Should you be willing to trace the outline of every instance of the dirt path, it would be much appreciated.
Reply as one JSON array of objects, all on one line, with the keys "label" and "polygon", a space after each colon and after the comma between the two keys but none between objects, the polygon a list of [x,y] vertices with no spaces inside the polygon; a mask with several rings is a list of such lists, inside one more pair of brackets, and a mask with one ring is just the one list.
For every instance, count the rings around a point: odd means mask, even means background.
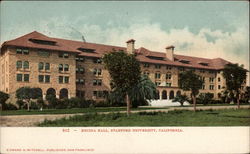
[{"label": "dirt path", "polygon": [[[78,113],[76,114],[53,114],[35,115],[25,115],[1,116],[0,119],[1,123],[1,127],[30,127],[35,126],[39,123],[43,122],[46,118],[48,120],[53,120],[63,118],[67,118],[71,116],[78,115],[82,115],[85,113]],[[132,111],[132,113],[141,112],[158,112],[156,111],[167,112],[173,110],[193,110],[193,107],[181,107],[183,108],[177,107],[173,107],[166,109],[162,109],[146,110]],[[201,109],[205,110],[214,109],[214,110],[221,109],[227,109],[238,108],[235,106],[200,106],[196,108],[198,109],[197,110]],[[250,108],[250,105],[243,105],[245,106],[241,106],[241,108]],[[110,112],[108,112],[99,112],[99,114],[106,114]],[[127,111],[120,111],[120,113],[124,113]]]}]

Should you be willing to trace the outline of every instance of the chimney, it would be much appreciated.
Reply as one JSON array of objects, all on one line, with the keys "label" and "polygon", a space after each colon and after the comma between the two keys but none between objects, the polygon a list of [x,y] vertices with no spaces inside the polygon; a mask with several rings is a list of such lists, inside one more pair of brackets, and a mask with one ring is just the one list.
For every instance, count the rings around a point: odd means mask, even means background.
[{"label": "chimney", "polygon": [[127,53],[129,54],[133,54],[135,50],[134,46],[135,40],[133,39],[131,39],[126,42],[127,44]]},{"label": "chimney", "polygon": [[174,49],[175,47],[171,45],[172,46],[168,46],[164,49],[166,49],[166,58],[172,61],[174,60]]}]

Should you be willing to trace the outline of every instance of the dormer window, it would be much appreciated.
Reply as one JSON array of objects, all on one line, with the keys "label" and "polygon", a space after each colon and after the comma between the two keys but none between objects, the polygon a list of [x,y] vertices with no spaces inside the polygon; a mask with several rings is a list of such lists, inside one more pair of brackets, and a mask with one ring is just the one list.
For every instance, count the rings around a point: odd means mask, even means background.
[{"label": "dormer window", "polygon": [[183,60],[179,60],[179,62],[186,64],[189,64],[190,62],[190,61],[182,59]]},{"label": "dormer window", "polygon": [[91,53],[95,52],[95,49],[81,48],[79,48],[77,49],[83,52]]},{"label": "dormer window", "polygon": [[56,42],[55,41],[47,40],[34,39],[30,39],[28,40],[34,43],[45,45],[52,45],[52,46],[56,45]]},{"label": "dormer window", "polygon": [[164,60],[164,57],[160,57],[152,56],[147,56],[148,58],[156,60]]},{"label": "dormer window", "polygon": [[203,66],[208,66],[210,64],[203,62],[198,63]]}]

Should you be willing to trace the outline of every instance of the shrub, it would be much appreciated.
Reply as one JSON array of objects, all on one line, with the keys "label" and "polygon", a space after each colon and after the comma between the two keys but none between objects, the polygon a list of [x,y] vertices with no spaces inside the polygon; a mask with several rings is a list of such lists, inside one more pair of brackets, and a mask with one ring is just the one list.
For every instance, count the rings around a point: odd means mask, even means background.
[{"label": "shrub", "polygon": [[3,107],[3,110],[17,110],[18,109],[17,106],[13,105],[15,104],[9,103],[5,103]]},{"label": "shrub", "polygon": [[46,108],[47,106],[42,98],[39,98],[37,101],[38,107],[41,108]]},{"label": "shrub", "polygon": [[39,107],[37,103],[33,101],[31,101],[30,104],[30,109],[36,110],[40,108]]},{"label": "shrub", "polygon": [[83,100],[85,101],[81,101],[79,105],[80,108],[86,108],[91,107],[95,107],[95,103],[97,103],[93,100]]},{"label": "shrub", "polygon": [[48,108],[52,108],[55,109],[59,101],[55,96],[51,95],[47,95],[46,98],[46,99],[48,102]]},{"label": "shrub", "polygon": [[24,109],[25,103],[23,100],[19,100],[19,98],[16,102],[16,104],[17,104],[19,109]]},{"label": "shrub", "polygon": [[3,110],[6,110],[3,108],[6,108],[7,104],[6,106],[6,101],[9,97],[10,96],[6,93],[0,91],[0,105]]},{"label": "shrub", "polygon": [[107,101],[102,101],[98,102],[94,102],[94,106],[97,107],[111,107],[111,103],[110,103]]}]

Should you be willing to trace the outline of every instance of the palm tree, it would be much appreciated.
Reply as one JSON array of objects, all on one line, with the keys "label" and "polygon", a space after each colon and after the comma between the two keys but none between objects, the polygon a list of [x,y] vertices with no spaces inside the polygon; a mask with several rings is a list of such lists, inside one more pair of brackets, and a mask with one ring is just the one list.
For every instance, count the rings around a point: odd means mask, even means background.
[{"label": "palm tree", "polygon": [[[131,88],[128,92],[129,100],[133,103],[133,107],[138,107],[136,106],[141,105],[141,103],[146,101],[146,99],[153,99],[155,96],[156,90],[156,86],[146,75],[142,75],[140,78],[139,82]],[[126,95],[123,89],[119,89],[115,88],[110,94],[109,97],[110,101],[115,102],[119,102],[124,101],[124,99]]]},{"label": "palm tree", "polygon": [[137,85],[133,86],[131,90],[130,89],[128,93],[129,97],[129,98],[134,105],[134,107],[138,107],[136,106],[141,105],[142,102],[144,102],[148,99],[154,99],[155,97],[156,89],[156,85],[149,79],[147,75],[142,75]]}]

